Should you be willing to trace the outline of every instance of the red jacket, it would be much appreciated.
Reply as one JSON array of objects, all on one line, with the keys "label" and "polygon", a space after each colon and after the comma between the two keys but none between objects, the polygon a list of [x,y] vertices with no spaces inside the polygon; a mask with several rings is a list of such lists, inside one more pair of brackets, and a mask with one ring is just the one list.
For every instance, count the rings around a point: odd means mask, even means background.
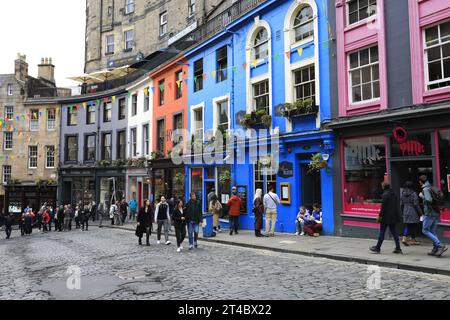
[{"label": "red jacket", "polygon": [[49,223],[51,219],[50,220],[50,216],[48,212],[44,212],[43,217],[43,223],[47,224],[48,223]]},{"label": "red jacket", "polygon": [[229,216],[234,216],[232,217],[240,216],[241,206],[242,200],[236,195],[234,195],[234,196],[230,198],[227,204],[227,205],[229,208]]}]

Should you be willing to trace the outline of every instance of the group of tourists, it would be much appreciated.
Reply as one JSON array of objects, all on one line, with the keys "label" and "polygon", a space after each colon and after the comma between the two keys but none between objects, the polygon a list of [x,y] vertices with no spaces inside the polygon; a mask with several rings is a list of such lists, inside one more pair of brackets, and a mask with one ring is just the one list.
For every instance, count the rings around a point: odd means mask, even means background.
[{"label": "group of tourists", "polygon": [[157,244],[161,244],[162,229],[164,228],[165,244],[170,246],[169,231],[171,225],[175,226],[175,230],[177,245],[177,252],[184,250],[182,245],[188,232],[189,244],[189,250],[193,250],[194,248],[198,248],[198,241],[199,231],[203,224],[203,216],[201,204],[195,193],[191,193],[189,201],[186,204],[181,200],[170,199],[170,203],[167,202],[165,197],[161,197],[154,209],[149,200],[146,200],[143,207],[138,210],[137,220],[136,237],[137,235],[139,245],[142,245],[142,238],[146,235],[146,245],[150,247],[150,239],[153,229],[153,224],[157,225]]},{"label": "group of tourists", "polygon": [[[427,254],[431,256],[441,257],[448,249],[439,239],[437,235],[437,230],[440,214],[444,204],[444,194],[437,188],[432,186],[426,175],[419,176],[419,183],[421,187],[421,191],[419,195],[413,190],[413,182],[409,181],[405,183],[399,202],[390,184],[385,181],[382,185],[383,190],[382,201],[382,205],[378,220],[381,226],[377,245],[370,248],[373,253],[380,253],[385,236],[386,230],[389,229],[394,239],[396,247],[394,251],[395,254],[403,254],[401,243],[406,246],[417,245],[421,244],[416,239],[421,220],[423,223],[422,233],[432,241],[434,248]],[[396,229],[398,224],[404,222],[405,228],[401,242]],[[423,201],[423,212],[419,204],[419,196]]]},{"label": "group of tourists", "polygon": [[[50,203],[45,202],[37,212],[33,211],[32,205],[27,206],[17,218],[17,220],[21,236],[28,236],[33,233],[33,229],[37,229],[37,232],[47,233],[52,231],[52,227],[55,232],[71,231],[72,229],[73,223],[75,223],[75,229],[79,229],[82,231],[88,231],[90,218],[95,222],[96,216],[96,206],[94,202],[91,202],[83,206],[81,203],[74,207],[70,204],[55,207]],[[11,239],[12,227],[16,220],[16,216],[12,213],[9,213],[2,217],[5,225],[6,239]]]}]

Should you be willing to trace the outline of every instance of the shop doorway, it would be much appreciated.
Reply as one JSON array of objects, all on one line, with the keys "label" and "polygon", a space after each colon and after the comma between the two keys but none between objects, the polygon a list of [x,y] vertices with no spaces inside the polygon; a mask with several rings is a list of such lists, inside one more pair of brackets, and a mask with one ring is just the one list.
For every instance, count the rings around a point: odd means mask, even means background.
[{"label": "shop doorway", "polygon": [[309,164],[301,164],[301,193],[302,205],[306,206],[306,207],[311,209],[315,203],[322,204],[321,187],[321,173],[317,171],[310,171]]},{"label": "shop doorway", "polygon": [[417,193],[421,192],[419,181],[419,177],[422,175],[426,175],[428,178],[431,184],[433,184],[433,179],[434,175],[433,164],[432,160],[415,160],[413,161],[395,161],[391,162],[392,168],[391,170],[392,174],[392,186],[398,197],[400,196],[400,193],[406,181],[411,181],[414,185],[414,189]]}]

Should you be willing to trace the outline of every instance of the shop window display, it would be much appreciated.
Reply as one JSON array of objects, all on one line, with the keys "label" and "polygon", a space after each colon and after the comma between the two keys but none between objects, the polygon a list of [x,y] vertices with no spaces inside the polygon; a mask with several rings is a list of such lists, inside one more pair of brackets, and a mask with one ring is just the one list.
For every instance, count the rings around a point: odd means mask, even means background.
[{"label": "shop window display", "polygon": [[385,138],[381,136],[345,140],[343,143],[344,147],[344,199],[344,212],[377,216],[381,206],[382,193],[381,184],[384,180],[387,173],[386,158],[386,151]]},{"label": "shop window display", "polygon": [[439,134],[439,158],[441,179],[441,189],[446,197],[445,208],[441,216],[442,222],[446,223],[450,223],[450,128],[445,130],[440,130],[438,136]]}]

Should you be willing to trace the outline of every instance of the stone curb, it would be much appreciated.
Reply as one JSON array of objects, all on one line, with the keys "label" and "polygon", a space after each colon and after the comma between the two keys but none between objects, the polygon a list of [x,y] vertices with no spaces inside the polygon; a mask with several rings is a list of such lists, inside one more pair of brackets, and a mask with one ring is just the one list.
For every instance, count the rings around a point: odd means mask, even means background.
[{"label": "stone curb", "polygon": [[[450,276],[450,271],[441,269],[422,266],[401,263],[377,261],[375,260],[364,258],[360,258],[349,256],[333,254],[327,254],[294,250],[270,247],[252,244],[241,243],[210,238],[199,238],[200,241],[223,244],[225,245],[236,246],[261,250],[265,250],[282,253],[286,253],[319,258],[323,258],[340,261],[357,263],[367,265],[375,265],[388,268],[426,273],[431,274],[436,274]],[[123,230],[134,232],[136,230],[128,227],[102,226],[104,228]],[[170,234],[171,236],[175,236],[175,234]]]}]

